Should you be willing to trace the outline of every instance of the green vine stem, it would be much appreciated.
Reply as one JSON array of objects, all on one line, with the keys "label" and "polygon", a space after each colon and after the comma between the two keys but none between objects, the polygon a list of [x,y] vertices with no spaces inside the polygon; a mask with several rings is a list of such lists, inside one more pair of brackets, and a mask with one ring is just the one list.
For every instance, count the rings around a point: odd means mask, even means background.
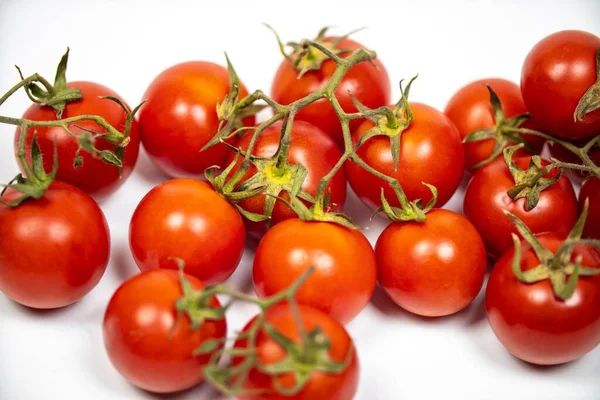
[{"label": "green vine stem", "polygon": [[597,74],[596,82],[588,88],[588,89],[581,98],[577,105],[573,116],[575,121],[579,122],[583,120],[586,114],[590,113],[600,108],[600,49],[597,50],[596,57],[596,76]]}]

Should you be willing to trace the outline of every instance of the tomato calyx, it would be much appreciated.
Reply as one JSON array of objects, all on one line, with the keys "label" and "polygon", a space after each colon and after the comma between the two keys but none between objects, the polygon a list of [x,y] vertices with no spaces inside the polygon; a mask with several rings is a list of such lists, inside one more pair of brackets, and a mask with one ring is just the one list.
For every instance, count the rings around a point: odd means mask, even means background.
[{"label": "tomato calyx", "polygon": [[600,49],[597,50],[596,57],[596,61],[597,81],[592,85],[588,88],[578,103],[574,112],[574,122],[580,122],[584,120],[585,115],[590,113],[600,108]]},{"label": "tomato calyx", "polygon": [[[425,221],[427,213],[433,209],[437,201],[438,196],[438,192],[435,186],[422,182],[422,184],[429,188],[432,194],[431,200],[424,207],[422,200],[418,199],[412,202],[408,202],[403,192],[397,194],[401,207],[392,207],[389,203],[385,196],[383,187],[381,190],[381,198],[382,206],[377,209],[373,212],[372,218],[383,211],[389,220],[393,222],[407,222],[412,221],[417,222],[421,222]],[[398,188],[394,188],[396,192]]]},{"label": "tomato calyx", "polygon": [[512,220],[521,236],[529,243],[540,263],[537,267],[525,271],[521,271],[521,243],[517,235],[513,233],[512,236],[515,250],[513,260],[513,271],[518,280],[529,285],[549,278],[556,296],[565,301],[571,297],[576,289],[579,276],[592,276],[600,274],[600,268],[589,268],[582,265],[580,256],[571,262],[573,250],[576,245],[585,245],[600,248],[600,240],[586,239],[581,238],[588,212],[589,203],[586,198],[584,208],[578,220],[566,239],[555,253],[543,247],[537,238],[523,222],[505,209],[504,214]]}]

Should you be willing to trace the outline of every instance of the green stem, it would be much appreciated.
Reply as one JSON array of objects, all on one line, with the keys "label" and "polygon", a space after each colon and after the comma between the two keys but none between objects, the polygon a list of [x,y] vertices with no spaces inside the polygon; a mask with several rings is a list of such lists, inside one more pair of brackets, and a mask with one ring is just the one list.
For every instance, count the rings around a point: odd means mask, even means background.
[{"label": "green stem", "polygon": [[50,83],[38,74],[36,73],[24,79],[14,86],[6,93],[0,98],[0,106],[13,94],[21,88],[34,82],[39,82],[43,84],[45,88],[49,91],[54,91],[54,89]]}]

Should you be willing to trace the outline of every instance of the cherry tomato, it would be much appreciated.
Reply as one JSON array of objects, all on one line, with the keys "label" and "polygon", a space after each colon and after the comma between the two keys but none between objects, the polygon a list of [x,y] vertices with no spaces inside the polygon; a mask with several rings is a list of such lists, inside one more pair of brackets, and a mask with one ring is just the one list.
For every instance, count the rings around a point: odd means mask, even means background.
[{"label": "cherry tomato", "polygon": [[[294,121],[291,136],[291,143],[288,155],[288,163],[293,164],[301,164],[307,169],[308,173],[301,187],[314,197],[317,191],[319,180],[331,170],[342,156],[341,152],[331,138],[318,128],[304,121]],[[261,133],[253,151],[253,155],[264,158],[270,158],[276,153],[279,143],[282,122],[278,121]],[[330,182],[326,190],[330,192],[331,211],[343,211],[346,195],[346,179],[345,172],[342,168]],[[271,225],[272,226],[286,219],[297,217],[296,215],[285,203],[277,202],[272,214]],[[261,194],[241,202],[241,206],[248,211],[263,215],[265,195]],[[262,237],[266,231],[265,222],[255,223],[246,220],[249,233],[256,237]],[[237,146],[243,150],[247,150],[254,132],[250,131],[239,139]],[[256,169],[253,165],[240,182],[244,182],[256,173]],[[242,161],[239,160],[231,175],[237,171]],[[289,196],[283,192],[282,198],[289,200]],[[232,153],[228,162],[232,162],[235,157]]]},{"label": "cherry tomato", "polygon": [[589,178],[583,185],[580,192],[579,201],[580,210],[583,210],[585,199],[589,197],[589,204],[588,215],[584,230],[584,237],[600,239],[600,178]]},{"label": "cherry tomato", "polygon": [[[357,154],[370,166],[381,172],[398,180],[409,200],[422,199],[425,204],[431,199],[432,195],[430,190],[421,183],[425,182],[434,186],[438,189],[437,207],[441,207],[450,199],[462,181],[464,166],[464,153],[459,134],[451,121],[441,112],[429,106],[419,103],[409,103],[413,113],[413,122],[402,134],[398,170],[394,171],[389,137],[377,136],[366,141],[358,150]],[[381,205],[381,188],[384,188],[386,198],[394,207],[399,204],[396,195],[386,182],[374,176],[359,166],[351,162],[346,162],[346,169],[351,187],[361,200],[374,209]],[[371,121],[364,121],[353,134],[353,140],[356,144],[362,135],[374,126]]]},{"label": "cherry tomato", "polygon": [[[565,363],[576,359],[595,348],[600,342],[600,275],[592,276],[580,276],[573,296],[564,302],[554,294],[550,280],[545,280],[531,284],[524,284],[516,278],[512,269],[514,248],[507,251],[498,261],[492,271],[487,286],[485,301],[488,319],[495,334],[502,343],[514,356],[531,363],[546,365]],[[571,259],[575,260],[578,256],[582,256],[582,265],[592,268],[600,268],[600,253],[590,247],[576,246]],[[538,266],[540,262],[528,243],[522,243],[521,269],[525,271]],[[542,245],[555,253],[567,235],[554,233],[544,233],[537,236]]]},{"label": "cherry tomato", "polygon": [[164,268],[178,269],[172,258],[177,257],[185,262],[187,273],[207,283],[222,282],[231,275],[241,260],[245,242],[245,230],[243,222],[238,212],[206,183],[192,179],[181,178],[165,182],[152,189],[141,201],[134,212],[130,225],[130,244],[133,255],[137,264],[142,271]]},{"label": "cherry tomato", "polygon": [[307,222],[296,219],[289,219],[280,223],[268,231],[259,244],[256,253],[253,266],[253,282],[257,294],[262,297],[269,296],[286,289],[310,267],[314,267],[314,271],[297,293],[298,302],[321,310],[343,323],[348,323],[367,305],[376,286],[377,270],[375,254],[370,244],[361,232],[349,229],[333,223],[321,222]]},{"label": "cherry tomato", "polygon": [[[54,181],[39,200],[29,199],[13,209],[0,204],[0,291],[13,300],[28,307],[46,309],[63,307],[78,301],[95,287],[103,275],[109,259],[110,249],[110,237],[108,225],[101,210],[91,197],[76,187],[59,181]],[[1,198],[7,203],[15,200],[22,194],[10,189]]]},{"label": "cherry tomato", "polygon": [[521,76],[521,89],[526,106],[533,117],[540,122],[542,130],[553,135],[571,139],[587,138],[600,133],[600,110],[593,111],[585,116],[581,122],[575,122],[573,114],[580,99],[590,86],[596,82],[596,54],[600,46],[600,38],[590,33],[574,30],[566,30],[549,35],[536,44],[528,54],[523,66]]},{"label": "cherry tomato", "polygon": [[[226,319],[214,320],[206,319],[199,328],[193,329],[187,315],[178,316],[175,306],[176,302],[183,294],[178,272],[170,270],[156,270],[141,273],[124,282],[113,295],[106,310],[103,323],[103,331],[104,343],[111,363],[129,382],[145,390],[161,393],[169,393],[184,390],[195,386],[203,381],[203,369],[212,354],[194,356],[194,351],[207,340],[224,338],[227,330]],[[184,276],[196,291],[204,287],[203,283],[192,276]],[[218,300],[214,296],[210,306],[220,307]]]},{"label": "cherry tomato", "polygon": [[[540,192],[540,199],[536,207],[529,211],[525,209],[526,201],[525,197],[514,202],[506,193],[515,183],[503,159],[499,159],[481,168],[476,172],[466,188],[464,200],[464,213],[477,229],[483,238],[489,255],[494,258],[500,257],[512,244],[511,233],[517,232],[511,220],[503,214],[504,209],[515,215],[527,225],[532,232],[537,233],[548,231],[567,232],[574,226],[578,215],[576,196],[572,185],[566,176],[562,175],[556,184]],[[520,157],[513,160],[518,167],[525,170],[531,160],[526,157]],[[558,172],[554,170],[544,177],[551,178]],[[542,166],[548,165],[549,161],[543,160]]]},{"label": "cherry tomato", "polygon": [[[58,160],[58,171],[56,179],[73,185],[83,190],[98,200],[103,200],[120,187],[131,173],[137,161],[139,150],[139,135],[137,119],[133,119],[130,134],[130,141],[126,148],[121,177],[117,167],[106,163],[83,150],[78,154],[82,157],[83,163],[80,167],[74,167],[74,161],[79,145],[76,138],[67,133],[60,127],[42,127],[30,128],[27,132],[25,150],[30,163],[31,148],[34,132],[41,151],[44,156],[44,168],[47,172],[52,170],[54,159],[54,140],[57,144]],[[70,82],[67,87],[81,90],[82,100],[67,103],[62,115],[62,119],[88,114],[101,116],[110,124],[118,130],[123,132],[127,115],[123,109],[116,103],[107,99],[101,99],[100,96],[110,96],[121,98],[118,94],[106,87],[95,83],[94,82]],[[22,118],[35,121],[49,121],[56,120],[56,113],[53,108],[34,104],[27,109]],[[68,128],[77,136],[84,132],[82,128],[101,133],[107,132],[94,122],[85,120],[77,122]],[[100,138],[94,139],[94,145],[97,149],[115,151],[115,146]],[[14,136],[14,150],[16,155],[18,150],[21,132],[19,127]]]},{"label": "cherry tomato", "polygon": [[[388,73],[378,57],[372,63],[362,62],[352,67],[342,79],[335,92],[335,94],[345,112],[357,111],[352,101],[350,93],[363,104],[371,109],[383,106],[390,102],[390,83]],[[336,69],[336,63],[332,60],[327,60],[323,62],[319,70],[306,72],[302,77],[298,78],[298,74],[290,61],[286,59],[280,65],[273,80],[271,93],[272,99],[282,104],[288,104],[306,96],[322,88],[331,78]],[[304,108],[296,115],[296,119],[307,121],[320,128],[334,139],[341,146],[343,142],[343,136],[339,119],[327,99],[321,99]],[[350,39],[343,39],[336,48],[352,50],[365,47],[361,44]],[[329,43],[337,38],[329,37],[324,40]],[[352,53],[348,52],[340,55],[343,59]]]},{"label": "cherry tomato", "polygon": [[[202,178],[206,168],[215,165],[223,165],[230,151],[222,144],[218,144],[204,151],[199,151],[218,132],[219,122],[216,110],[217,103],[222,101],[230,91],[229,77],[227,69],[214,63],[201,61],[193,61],[178,64],[167,69],[157,76],[147,89],[144,98],[148,102],[140,109],[140,124],[142,140],[144,147],[158,167],[171,177],[189,177]],[[240,99],[248,95],[247,90],[243,84],[240,84]],[[253,125],[255,121],[254,116],[243,119],[245,125]]]},{"label": "cherry tomato", "polygon": [[[576,155],[561,145],[549,142],[549,149],[552,156],[564,162],[578,164],[582,164],[581,159]],[[592,160],[596,165],[600,165],[600,147],[595,146],[590,150],[589,155]],[[575,181],[580,182],[588,175],[584,172],[573,169],[568,169],[569,174]],[[586,144],[587,140],[583,141],[576,141],[572,143],[578,147],[582,147]]]},{"label": "cherry tomato", "polygon": [[[250,370],[245,386],[246,390],[263,390],[263,394],[250,394],[238,397],[245,400],[311,400],[316,399],[339,400],[350,400],[354,398],[358,386],[359,368],[359,360],[352,340],[342,325],[324,313],[316,309],[300,305],[299,312],[303,326],[306,332],[310,332],[316,328],[320,328],[325,336],[329,339],[331,346],[328,351],[329,357],[336,362],[344,363],[352,353],[352,358],[344,371],[340,373],[332,373],[312,372],[304,389],[294,396],[288,396],[278,392],[275,379],[285,388],[291,388],[295,383],[295,378],[289,373],[274,378],[255,369]],[[293,342],[300,343],[301,338],[296,320],[289,304],[280,304],[268,310],[265,317],[265,321]],[[261,330],[258,335],[256,345],[259,362],[265,366],[279,362],[285,358],[286,354],[283,348],[265,331]],[[248,339],[238,339],[234,346],[240,349],[248,348]],[[246,325],[243,332],[247,332],[252,327],[256,317]],[[299,356],[298,362],[310,365],[310,362],[302,361]],[[238,362],[242,361],[241,356]]]},{"label": "cherry tomato", "polygon": [[442,209],[435,209],[428,213],[425,222],[391,223],[380,235],[375,248],[377,259],[379,283],[393,301],[406,310],[419,315],[431,317],[449,315],[457,312],[469,305],[481,290],[487,267],[487,259],[484,243],[473,225],[464,217],[453,211]]},{"label": "cherry tomato", "polygon": [[[489,78],[472,82],[462,88],[451,98],[446,107],[445,113],[454,123],[463,139],[470,134],[476,131],[494,127],[495,123],[493,108],[490,103],[490,94],[487,88],[487,84],[494,90],[501,102],[506,118],[511,118],[527,112],[519,86],[507,80],[498,78]],[[495,143],[493,139],[464,144],[466,167],[469,169],[490,157]],[[543,146],[544,140],[538,136],[526,135],[525,139],[539,152]]]}]

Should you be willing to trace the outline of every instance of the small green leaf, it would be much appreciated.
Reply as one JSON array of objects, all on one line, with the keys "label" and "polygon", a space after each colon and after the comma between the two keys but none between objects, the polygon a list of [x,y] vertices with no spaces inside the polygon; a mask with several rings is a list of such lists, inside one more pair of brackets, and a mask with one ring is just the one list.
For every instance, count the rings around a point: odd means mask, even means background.
[{"label": "small green leaf", "polygon": [[473,132],[468,135],[463,139],[463,143],[469,143],[481,141],[491,139],[495,139],[496,137],[495,128],[485,128],[487,129],[478,130]]},{"label": "small green leaf", "polygon": [[43,164],[43,156],[40,150],[37,138],[34,133],[32,140],[31,151],[32,169],[34,176],[29,179],[34,179],[43,182],[46,178],[46,176]]},{"label": "small green leaf", "polygon": [[492,107],[494,115],[494,120],[497,125],[505,120],[505,115],[502,104],[499,98],[495,92],[490,85],[486,85],[490,95],[490,103]]},{"label": "small green leaf", "polygon": [[58,93],[59,92],[67,88],[67,84],[66,73],[68,61],[69,53],[70,49],[68,47],[65,53],[62,57],[57,68],[54,84],[54,87]]},{"label": "small green leaf", "polygon": [[209,354],[213,352],[223,345],[223,341],[219,339],[210,339],[205,341],[199,346],[199,347],[194,350],[194,355],[204,355]]},{"label": "small green leaf", "polygon": [[122,167],[122,160],[118,158],[116,154],[111,151],[107,150],[103,150],[98,152],[99,155],[102,161],[108,164],[116,166],[120,168]]},{"label": "small green leaf", "polygon": [[395,135],[390,137],[390,141],[391,151],[393,162],[394,171],[398,171],[398,165],[400,154],[401,139],[401,135],[399,134],[400,135]]}]

